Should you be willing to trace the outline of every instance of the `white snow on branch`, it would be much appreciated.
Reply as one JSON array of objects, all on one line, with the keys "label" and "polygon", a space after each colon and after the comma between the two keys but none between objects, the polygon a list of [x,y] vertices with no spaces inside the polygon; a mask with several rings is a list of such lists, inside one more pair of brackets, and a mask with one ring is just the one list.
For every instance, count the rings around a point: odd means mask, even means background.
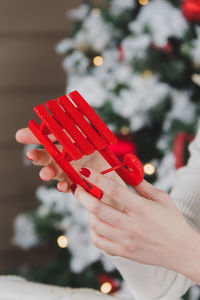
[{"label": "white snow on branch", "polygon": [[38,243],[38,238],[35,232],[34,227],[33,220],[30,214],[21,214],[17,216],[14,221],[14,229],[15,235],[13,236],[12,243],[17,246],[18,246],[23,249],[28,249],[34,246]]},{"label": "white snow on branch", "polygon": [[169,89],[168,85],[163,83],[159,82],[156,76],[148,77],[150,78],[145,78],[141,76],[132,76],[129,83],[131,88],[129,89],[123,89],[118,96],[113,104],[115,112],[124,117],[129,118],[132,131],[137,130],[141,128],[150,121],[148,118],[148,112],[159,104],[169,93]]},{"label": "white snow on branch", "polygon": [[73,79],[69,79],[67,93],[70,91],[77,90],[83,95],[89,104],[93,106],[94,107],[99,107],[103,105],[107,98],[107,92],[97,78],[91,75],[87,75],[89,76],[84,76],[82,79],[74,77]]},{"label": "white snow on branch", "polygon": [[63,54],[72,49],[74,49],[75,45],[74,40],[69,38],[65,38],[67,39],[64,39],[56,45],[56,49],[57,53],[62,54]]},{"label": "white snow on branch", "polygon": [[193,44],[194,42],[194,48],[192,50],[192,55],[195,63],[196,62],[198,64],[200,64],[200,26],[197,26],[196,29],[197,34],[197,38],[198,39],[194,40]]},{"label": "white snow on branch", "polygon": [[165,46],[168,40],[168,38],[172,36],[181,38],[184,34],[188,27],[186,20],[182,14],[181,10],[175,7],[166,0],[159,1],[161,0],[151,0],[149,4],[142,8],[136,20],[130,23],[130,29],[135,33],[140,34],[146,30],[150,31],[150,35],[152,36],[152,41],[156,43],[159,46]]},{"label": "white snow on branch", "polygon": [[99,13],[95,11],[91,11],[89,15],[85,20],[81,28],[77,33],[74,39],[76,44],[77,49],[78,48],[89,48],[95,50],[93,51],[101,52],[110,41],[111,41],[112,37],[112,29],[110,25],[104,22],[103,17],[102,19],[101,13]]},{"label": "white snow on branch", "polygon": [[190,95],[187,91],[183,91],[173,90],[171,91],[172,101],[172,107],[169,113],[167,113],[164,121],[163,128],[166,133],[170,128],[171,123],[175,120],[179,120],[187,124],[188,124],[194,121],[196,108],[194,104],[190,101]]},{"label": "white snow on branch", "polygon": [[120,15],[122,13],[127,10],[133,9],[135,7],[136,1],[134,0],[112,0],[111,3],[111,10],[112,14],[116,15]]},{"label": "white snow on branch", "polygon": [[90,10],[90,7],[86,4],[82,4],[81,6],[75,9],[70,10],[69,15],[72,19],[82,21],[80,20],[84,20],[87,16]]},{"label": "white snow on branch", "polygon": [[136,57],[139,58],[144,58],[146,55],[146,51],[147,47],[151,44],[151,38],[149,35],[145,34],[142,34],[138,36],[129,36],[122,40],[122,47],[124,52],[124,56],[125,60],[131,61],[132,60]]}]

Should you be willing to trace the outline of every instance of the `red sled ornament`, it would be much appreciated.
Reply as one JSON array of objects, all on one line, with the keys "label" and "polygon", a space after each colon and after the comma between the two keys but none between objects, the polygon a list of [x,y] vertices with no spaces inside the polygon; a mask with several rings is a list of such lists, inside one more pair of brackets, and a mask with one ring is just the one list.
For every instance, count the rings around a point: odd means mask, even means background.
[{"label": "red sled ornament", "polygon": [[[112,144],[116,143],[117,139],[115,136],[92,108],[77,91],[75,91],[70,93],[68,97],[64,95],[58,98],[56,102],[55,98],[45,103],[46,107],[42,104],[38,105],[33,109],[41,120],[41,124],[39,126],[35,120],[30,120],[28,127],[73,183],[79,184],[90,193],[97,198],[100,199],[102,194],[100,189],[79,175],[69,162],[78,160],[85,155],[89,155],[97,151],[103,156],[106,161],[110,164],[111,168],[101,172],[103,175],[114,170],[129,185],[134,186],[139,184],[144,179],[144,172],[142,164],[136,156],[132,153],[126,154],[123,159],[123,163],[119,160],[109,147]],[[59,150],[49,137],[48,134],[53,134],[62,147],[62,150]]]}]

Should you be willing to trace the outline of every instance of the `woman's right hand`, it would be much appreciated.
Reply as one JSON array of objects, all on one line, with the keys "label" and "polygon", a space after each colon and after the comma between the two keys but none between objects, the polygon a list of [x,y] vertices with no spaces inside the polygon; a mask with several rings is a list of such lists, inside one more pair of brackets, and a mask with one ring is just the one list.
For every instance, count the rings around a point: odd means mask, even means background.
[{"label": "woman's right hand", "polygon": [[[32,161],[33,164],[42,167],[39,173],[40,178],[45,181],[49,181],[53,179],[58,181],[57,185],[57,189],[62,192],[66,193],[71,192],[71,182],[67,176],[64,172],[45,149],[31,149],[26,154],[27,158]],[[102,156],[97,151],[89,155],[84,156],[80,159],[76,161],[72,161],[71,164],[77,171],[82,167],[89,167],[96,170],[100,172],[106,169],[110,168],[110,166]],[[21,128],[16,133],[16,138],[17,142],[24,144],[36,144],[40,145],[40,142],[38,140],[28,128]],[[112,172],[104,175],[124,186],[127,186],[124,182],[118,175],[116,172]],[[57,141],[53,135],[48,135],[53,142]],[[61,147],[61,145],[59,144],[56,146]]]}]

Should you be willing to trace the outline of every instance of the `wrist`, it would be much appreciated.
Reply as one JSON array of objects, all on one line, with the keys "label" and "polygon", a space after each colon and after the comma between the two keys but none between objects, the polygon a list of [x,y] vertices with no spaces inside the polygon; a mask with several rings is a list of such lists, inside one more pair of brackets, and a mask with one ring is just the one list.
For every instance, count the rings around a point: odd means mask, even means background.
[{"label": "wrist", "polygon": [[193,281],[197,284],[200,284],[200,234],[194,230],[190,227],[189,228],[188,233],[185,237],[185,242],[183,248],[179,248],[179,254],[182,253],[182,255],[180,255],[182,258],[177,271]]}]

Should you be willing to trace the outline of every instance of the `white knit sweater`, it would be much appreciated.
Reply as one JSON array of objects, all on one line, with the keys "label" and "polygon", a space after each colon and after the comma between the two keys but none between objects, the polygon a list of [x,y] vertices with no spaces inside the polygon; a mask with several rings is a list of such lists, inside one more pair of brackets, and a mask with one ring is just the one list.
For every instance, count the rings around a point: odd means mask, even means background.
[{"label": "white knit sweater", "polygon": [[[109,256],[109,257],[127,282],[136,300],[178,300],[194,283],[179,273],[159,267],[145,265],[135,262],[116,256]],[[187,165],[177,171],[176,182],[172,191],[171,196],[178,208],[185,217],[190,225],[196,230],[200,232],[200,125],[195,140],[189,145],[190,157]]]},{"label": "white knit sweater", "polygon": [[[116,256],[107,255],[112,261],[128,284],[133,295],[133,300],[179,300],[182,295],[193,285],[193,282],[186,278],[182,275],[164,268],[151,266],[138,263]],[[189,147],[191,155],[187,166],[180,169],[177,173],[177,180],[171,194],[171,196],[179,209],[193,228],[200,231],[200,126],[196,137]],[[24,281],[7,277],[0,277],[0,300],[42,300],[46,299],[51,300],[57,299],[64,300],[99,300],[114,299],[114,297],[109,297],[101,294],[96,291],[89,289],[76,289],[55,287],[51,286],[32,283],[28,283]]]}]

